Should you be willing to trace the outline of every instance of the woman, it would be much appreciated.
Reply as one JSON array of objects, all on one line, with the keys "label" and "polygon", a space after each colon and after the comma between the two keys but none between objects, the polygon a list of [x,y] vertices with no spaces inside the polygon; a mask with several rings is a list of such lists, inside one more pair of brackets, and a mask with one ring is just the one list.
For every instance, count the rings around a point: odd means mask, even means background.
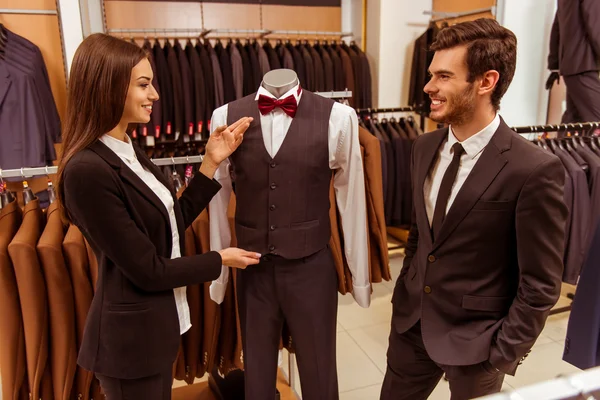
[{"label": "woman", "polygon": [[184,233],[221,187],[212,178],[219,164],[238,147],[252,119],[242,118],[231,126],[217,128],[206,145],[206,155],[198,172],[178,200],[164,176],[139,148],[133,146],[126,132],[129,124],[149,122],[153,104],[159,97],[152,84],[153,72],[146,53],[134,44],[102,34],[94,34],[85,39],[76,52],[70,74],[66,121],[63,131],[63,155],[59,169],[59,194],[65,219],[79,227],[98,257],[99,273],[96,292],[90,308],[79,354],[78,362],[83,368],[95,372],[108,400],[133,399],[170,399],[173,366],[178,350],[181,335],[191,327],[185,286],[214,280],[219,276],[222,264],[238,268],[259,263],[260,255],[234,248],[184,258]]}]

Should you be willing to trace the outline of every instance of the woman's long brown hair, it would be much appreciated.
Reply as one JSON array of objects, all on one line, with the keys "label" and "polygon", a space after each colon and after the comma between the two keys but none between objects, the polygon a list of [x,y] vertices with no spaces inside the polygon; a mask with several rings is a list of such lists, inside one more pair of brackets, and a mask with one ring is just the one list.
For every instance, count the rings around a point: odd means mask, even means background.
[{"label": "woman's long brown hair", "polygon": [[70,72],[68,85],[66,114],[62,134],[62,156],[59,164],[57,180],[57,192],[60,210],[65,222],[71,222],[68,211],[64,207],[64,192],[63,177],[66,166],[75,155],[95,142],[104,134],[115,128],[122,118],[127,94],[133,68],[147,56],[144,50],[132,43],[100,33],[91,35],[84,40],[76,51]]}]

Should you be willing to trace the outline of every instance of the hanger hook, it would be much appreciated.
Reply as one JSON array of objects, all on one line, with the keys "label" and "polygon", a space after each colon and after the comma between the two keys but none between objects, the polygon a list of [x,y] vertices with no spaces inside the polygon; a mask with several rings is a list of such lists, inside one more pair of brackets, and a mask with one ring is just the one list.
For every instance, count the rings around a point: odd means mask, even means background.
[{"label": "hanger hook", "polygon": [[48,168],[50,167],[46,166],[45,165],[45,169],[46,175],[50,176],[48,175],[50,175],[49,170]]},{"label": "hanger hook", "polygon": [[174,157],[171,157],[172,165],[175,165],[175,162]]}]

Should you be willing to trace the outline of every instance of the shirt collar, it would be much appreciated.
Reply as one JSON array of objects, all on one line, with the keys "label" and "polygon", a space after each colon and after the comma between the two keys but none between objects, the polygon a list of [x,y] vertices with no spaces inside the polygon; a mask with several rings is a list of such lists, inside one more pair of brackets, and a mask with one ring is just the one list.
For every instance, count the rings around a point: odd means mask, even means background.
[{"label": "shirt collar", "polygon": [[[495,117],[490,124],[477,133],[461,143],[468,157],[472,159],[476,157],[487,145],[499,127],[500,123],[500,118],[497,113]],[[447,140],[450,148],[458,141],[452,130],[452,126],[450,126],[448,132],[448,138]]]},{"label": "shirt collar", "polygon": [[127,140],[126,142],[119,140],[105,133],[100,139],[101,143],[102,142],[114,152],[117,156],[130,162],[136,159],[135,151],[132,143],[128,135],[124,135]]},{"label": "shirt collar", "polygon": [[261,84],[255,96],[255,100],[259,99],[260,95],[264,95],[271,98],[278,99],[283,99],[291,95],[293,95],[298,106],[302,95],[302,89],[299,84],[296,85],[287,92],[278,98],[271,93],[266,89]]}]

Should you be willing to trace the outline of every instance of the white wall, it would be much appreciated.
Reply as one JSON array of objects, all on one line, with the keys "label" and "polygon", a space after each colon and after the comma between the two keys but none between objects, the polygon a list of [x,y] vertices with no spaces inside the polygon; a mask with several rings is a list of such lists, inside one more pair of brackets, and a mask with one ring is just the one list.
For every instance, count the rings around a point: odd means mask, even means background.
[{"label": "white wall", "polygon": [[83,32],[81,20],[80,6],[78,0],[58,0],[57,5],[59,7],[62,32],[62,38],[64,49],[64,55],[66,66],[66,75],[67,79],[70,71],[70,67],[76,50],[83,39]]},{"label": "white wall", "polygon": [[548,104],[548,93],[544,88],[548,73],[546,67],[551,26],[553,21],[556,4],[556,0],[499,0],[503,3],[499,10],[498,20],[501,24],[514,32],[517,37],[517,66],[514,79],[509,89],[502,100],[500,112],[509,126],[517,126],[545,124]]}]

